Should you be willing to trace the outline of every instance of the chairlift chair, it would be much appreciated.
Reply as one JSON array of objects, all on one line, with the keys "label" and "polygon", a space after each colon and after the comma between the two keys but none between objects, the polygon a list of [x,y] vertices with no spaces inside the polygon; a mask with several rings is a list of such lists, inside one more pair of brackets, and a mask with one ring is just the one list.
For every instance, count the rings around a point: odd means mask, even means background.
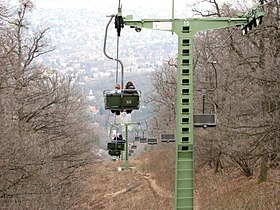
[{"label": "chairlift chair", "polygon": [[205,128],[210,127],[216,127],[217,123],[216,106],[210,99],[209,100],[214,108],[213,111],[215,113],[205,113],[204,110],[204,99],[203,102],[203,110],[202,114],[195,114],[193,115],[194,127],[201,127]]},{"label": "chairlift chair", "polygon": [[211,127],[216,127],[217,123],[217,118],[216,114],[194,114],[193,121],[194,119],[194,126],[197,127],[204,127],[202,128]]},{"label": "chairlift chair", "polygon": [[153,145],[157,144],[157,138],[149,138],[148,137],[147,142],[149,145]]},{"label": "chairlift chair", "polygon": [[112,112],[121,111],[119,112],[127,111],[125,112],[130,113],[134,110],[138,110],[140,105],[140,101],[141,91],[137,90],[133,90],[127,89],[123,90],[122,89],[121,93],[112,93],[111,91],[107,90],[106,89],[103,93],[105,105],[105,109],[107,110],[111,110]]},{"label": "chairlift chair", "polygon": [[135,133],[135,137],[134,141],[140,141],[141,135],[139,133],[141,129],[141,125],[142,124],[138,123],[139,128],[137,129]]},{"label": "chairlift chair", "polygon": [[202,93],[202,100],[203,98],[202,107],[202,113],[200,114],[194,114],[193,117],[194,127],[201,127],[205,128],[210,127],[216,127],[217,123],[217,117],[216,112],[217,114],[216,105],[212,100],[207,97],[209,102],[210,102],[213,107],[212,111],[209,113],[205,113],[205,105],[206,95],[207,93],[215,91],[217,87],[217,71],[214,64],[216,64],[216,61],[212,61],[210,62],[214,70],[215,80],[215,85],[211,88],[213,89],[201,89]]},{"label": "chairlift chair", "polygon": [[134,153],[134,150],[129,150],[130,155],[131,154]]},{"label": "chairlift chair", "polygon": [[124,147],[125,141],[118,141],[114,140],[114,141],[109,142],[107,145],[108,154],[111,156],[116,156],[120,157],[121,153],[121,151],[124,151]]},{"label": "chairlift chair", "polygon": [[131,145],[131,149],[137,149],[137,145]]},{"label": "chairlift chair", "polygon": [[170,142],[175,142],[175,135],[173,134],[161,134],[161,142],[169,143]]},{"label": "chairlift chair", "polygon": [[109,150],[108,153],[110,156],[120,156],[121,155],[121,151],[117,150]]},{"label": "chairlift chair", "polygon": [[124,151],[124,147],[125,141],[112,141],[108,143],[107,146],[107,150],[115,150]]},{"label": "chairlift chair", "polygon": [[140,143],[147,143],[147,138],[140,138]]},{"label": "chairlift chair", "polygon": [[[121,67],[121,93],[113,93],[109,90],[107,90],[103,91],[104,100],[105,104],[105,110],[111,110],[112,113],[116,113],[116,115],[119,115],[121,111],[122,112],[124,111],[129,114],[134,110],[138,110],[139,106],[141,91],[133,89],[123,89],[124,75],[124,66],[122,62],[118,58],[114,58],[107,54],[106,49],[107,38],[108,30],[110,24],[114,16],[112,16],[111,17],[106,27],[104,42],[103,51],[105,56],[109,59],[117,62]],[[123,20],[120,15],[119,17],[115,16],[115,17],[119,18],[115,22],[115,28],[117,28],[118,36],[120,36],[121,29],[123,26]],[[117,68],[116,75],[116,82],[118,82],[118,70]],[[119,48],[117,48],[117,54],[118,56],[118,52]],[[121,8],[118,9],[121,10]]]}]

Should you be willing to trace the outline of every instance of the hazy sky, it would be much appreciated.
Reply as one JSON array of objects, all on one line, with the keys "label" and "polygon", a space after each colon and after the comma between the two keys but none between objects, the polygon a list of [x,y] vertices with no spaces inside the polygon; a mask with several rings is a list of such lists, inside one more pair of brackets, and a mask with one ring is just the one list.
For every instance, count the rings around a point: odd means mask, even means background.
[{"label": "hazy sky", "polygon": [[[117,13],[117,9],[119,2],[119,0],[32,0],[36,5],[37,8],[73,8],[85,8],[94,10],[98,10],[109,15]],[[123,9],[123,15],[134,14],[135,18],[139,14],[143,15],[147,11],[152,12],[158,16],[153,18],[170,18],[172,13],[172,0],[121,0],[121,2]],[[190,17],[193,15],[191,11],[194,4],[199,4],[199,9],[206,11],[210,9],[213,4],[205,3],[198,3],[204,0],[174,0],[175,4],[175,17]],[[218,3],[228,2],[234,4],[238,2],[242,3],[247,2],[252,0],[217,0]],[[19,0],[9,0],[12,2],[16,2]],[[148,17],[142,17],[145,18],[150,18]]]},{"label": "hazy sky", "polygon": [[[76,7],[101,6],[105,8],[109,6],[117,6],[119,2],[119,0],[34,0],[35,2],[39,2],[44,5],[55,6]],[[167,8],[172,5],[172,0],[121,0],[121,4],[124,6],[136,8],[139,7],[146,7],[153,8],[151,7],[158,8]],[[196,0],[175,0],[175,3],[179,5],[185,4],[188,2],[193,2]]]},{"label": "hazy sky", "polygon": [[[34,2],[38,2],[42,5],[46,6],[65,7],[99,7],[104,8],[112,6],[118,6],[119,0],[33,0]],[[121,4],[125,7],[132,8],[140,8],[138,7],[147,8],[162,8],[166,9],[172,6],[172,0],[121,0]],[[195,3],[203,2],[203,0],[174,0],[176,9],[182,9]],[[241,2],[252,1],[250,0],[217,0],[218,3],[227,2],[233,3],[234,2]],[[206,5],[208,4],[203,4]]]},{"label": "hazy sky", "polygon": [[[53,7],[78,8],[76,7],[83,8],[85,7],[90,8],[94,8],[105,9],[112,6],[118,7],[119,0],[31,0],[37,4],[38,6],[49,7]],[[134,9],[140,8],[161,9],[167,9],[171,8],[172,2],[172,0],[121,0],[121,4],[123,5],[123,8]],[[203,0],[174,0],[175,4],[175,8],[178,10],[182,10],[193,5],[195,3],[203,2]],[[227,2],[234,4],[238,3],[236,2],[242,3],[249,2],[253,0],[217,0],[218,3]],[[14,2],[18,2],[18,0],[9,0],[7,1]],[[209,5],[209,3],[204,3],[203,6]]]},{"label": "hazy sky", "polygon": [[[72,8],[81,8],[96,9],[108,12],[108,14],[116,13],[119,2],[119,0],[33,0],[37,5],[38,9],[39,7]],[[168,12],[165,14],[160,15],[167,18],[171,17],[172,5],[172,0],[121,0],[124,15],[131,14],[131,12],[136,13],[138,12],[145,13],[146,8],[150,11],[158,12],[159,10],[163,10]],[[194,2],[198,2],[198,0],[175,0],[175,16],[183,13],[189,13]]]}]

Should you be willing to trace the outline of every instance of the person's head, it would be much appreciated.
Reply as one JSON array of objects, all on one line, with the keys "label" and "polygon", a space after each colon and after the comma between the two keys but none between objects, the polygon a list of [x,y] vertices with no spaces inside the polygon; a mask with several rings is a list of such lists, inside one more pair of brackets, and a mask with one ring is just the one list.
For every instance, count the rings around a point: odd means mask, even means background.
[{"label": "person's head", "polygon": [[114,88],[116,89],[114,90],[120,90],[120,85],[117,83],[116,83]]},{"label": "person's head", "polygon": [[126,85],[126,89],[129,89],[134,87],[133,83],[130,81],[128,81]]},{"label": "person's head", "polygon": [[119,138],[122,138],[122,134],[119,134]]}]

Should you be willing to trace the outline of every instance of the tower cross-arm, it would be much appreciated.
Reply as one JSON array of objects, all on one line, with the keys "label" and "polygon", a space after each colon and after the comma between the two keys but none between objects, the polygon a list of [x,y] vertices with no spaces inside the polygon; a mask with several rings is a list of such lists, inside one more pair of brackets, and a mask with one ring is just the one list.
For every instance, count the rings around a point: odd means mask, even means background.
[{"label": "tower cross-arm", "polygon": [[247,22],[247,18],[196,18],[174,19],[151,19],[133,20],[133,16],[129,15],[125,17],[125,25],[126,25],[139,29],[143,28],[157,30],[175,32],[179,37],[182,32],[182,26],[191,26],[191,30],[190,31],[191,35],[193,35],[198,32],[207,30],[212,29],[227,28],[225,27],[240,26],[245,25]]}]

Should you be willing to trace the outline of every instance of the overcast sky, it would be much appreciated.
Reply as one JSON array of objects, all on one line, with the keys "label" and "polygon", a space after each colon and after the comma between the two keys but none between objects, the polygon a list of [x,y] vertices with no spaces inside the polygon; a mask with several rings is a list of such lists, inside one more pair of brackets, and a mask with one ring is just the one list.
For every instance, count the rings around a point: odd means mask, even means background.
[{"label": "overcast sky", "polygon": [[[118,6],[119,0],[34,0],[36,3],[36,1],[41,3],[40,4],[52,6],[56,6],[75,7],[81,7],[90,6],[94,7],[97,6],[101,6],[105,8],[109,6]],[[121,0],[121,3],[123,6],[136,8],[139,7],[146,7],[153,8],[151,7],[158,8],[167,8],[171,6],[172,4],[172,0]],[[179,5],[186,5],[187,2],[193,2],[196,0],[175,0],[175,3]]]},{"label": "overcast sky", "polygon": [[[85,8],[95,10],[99,10],[100,12],[108,15],[117,13],[117,8],[120,0],[32,0],[35,4],[37,8],[73,8]],[[150,18],[148,17],[142,17],[146,10],[150,12],[157,15],[152,18],[171,18],[172,10],[172,0],[121,0],[121,4],[123,8],[123,15],[133,14],[137,19],[140,13],[142,18]],[[209,11],[214,4],[204,3],[198,3],[204,0],[174,0],[175,4],[175,17],[179,18],[186,17],[193,17],[192,8],[195,3],[199,5],[197,7],[200,10]],[[252,0],[217,0],[218,3],[228,2],[236,5],[238,2],[242,4],[250,2]],[[7,0],[12,2],[16,2],[19,0]]]},{"label": "overcast sky", "polygon": [[[39,9],[40,7],[65,8],[86,8],[95,10],[96,9],[100,10],[105,11],[109,14],[116,13],[119,2],[119,0],[33,0]],[[121,4],[123,8],[123,15],[127,15],[132,13],[134,14],[138,12],[145,13],[145,10],[149,9],[149,11],[153,11],[158,14],[159,10],[166,11],[166,14],[161,14],[161,16],[167,18],[171,17],[172,11],[172,0],[121,0]],[[191,12],[191,7],[194,2],[200,2],[197,0],[175,0],[175,16],[179,18],[181,13],[187,14]],[[219,0],[222,1],[224,0]]]},{"label": "overcast sky", "polygon": [[[65,7],[94,7],[99,6],[97,7],[105,8],[109,6],[118,6],[119,0],[33,0],[34,2],[38,2],[42,5],[46,6]],[[121,3],[124,7],[135,8],[141,7],[146,8],[166,8],[164,9],[171,7],[172,3],[172,0],[121,0]],[[174,0],[176,9],[182,9],[195,3],[203,2],[205,0]],[[236,4],[237,2],[244,3],[252,1],[253,0],[216,0],[218,4],[225,2],[231,3],[232,4]]]},{"label": "overcast sky", "polygon": [[[105,8],[103,9],[113,6],[118,6],[119,0],[30,0],[36,3],[37,5],[47,7],[63,7],[68,8],[70,7],[75,8],[80,7]],[[133,9],[140,8],[153,8],[157,9],[158,8],[162,8],[166,9],[171,8],[172,2],[172,0],[121,0],[121,4],[125,7],[130,8],[128,9],[135,8]],[[174,0],[176,9],[179,10],[186,8],[186,6],[190,6],[194,4],[195,3],[203,2],[203,0]],[[252,1],[253,0],[217,0],[218,3],[227,2],[234,4],[236,4],[236,2],[244,3]],[[7,1],[14,2],[18,2],[18,0],[9,0]],[[204,4],[202,5],[206,5],[208,4]]]}]

